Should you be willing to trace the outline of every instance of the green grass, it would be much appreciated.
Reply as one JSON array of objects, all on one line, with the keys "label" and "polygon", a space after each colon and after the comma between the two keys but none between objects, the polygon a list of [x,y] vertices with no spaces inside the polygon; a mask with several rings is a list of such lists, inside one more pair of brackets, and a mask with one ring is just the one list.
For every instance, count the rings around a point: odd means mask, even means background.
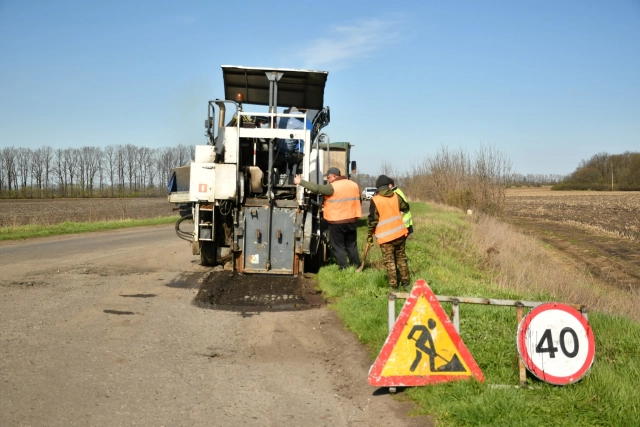
[{"label": "green grass", "polygon": [[112,221],[88,222],[65,222],[53,225],[26,225],[14,227],[0,227],[0,241],[7,240],[12,240],[68,234],[91,232],[141,226],[147,226],[174,223],[178,218],[174,216],[168,217],[159,217],[147,219],[132,219]]},{"label": "green grass", "polygon": [[[491,384],[518,385],[516,337],[517,326],[515,308],[478,306],[463,304],[460,308],[461,337],[485,375],[485,383],[465,381],[406,389],[405,393],[418,404],[417,414],[434,415],[439,425],[500,426],[564,426],[569,425],[592,426],[631,426],[640,424],[640,325],[627,319],[590,312],[589,320],[596,339],[596,357],[590,372],[578,383],[562,387],[550,385],[528,376],[529,389],[491,388]],[[554,300],[551,296],[533,292],[521,294],[498,288],[492,284],[490,273],[482,269],[483,261],[470,243],[470,226],[460,213],[440,210],[425,204],[411,203],[416,232],[407,242],[407,253],[413,280],[424,278],[436,294],[545,301]],[[331,299],[332,304],[347,326],[371,351],[372,361],[378,354],[387,336],[387,276],[381,264],[380,251],[377,247],[370,252],[367,264],[374,263],[358,275],[351,269],[339,271],[336,265],[323,266],[318,275],[321,290]],[[365,221],[361,221],[359,229],[359,243],[363,248],[366,232]],[[396,302],[397,315],[404,302]],[[442,304],[446,312],[450,312],[450,305]]]}]

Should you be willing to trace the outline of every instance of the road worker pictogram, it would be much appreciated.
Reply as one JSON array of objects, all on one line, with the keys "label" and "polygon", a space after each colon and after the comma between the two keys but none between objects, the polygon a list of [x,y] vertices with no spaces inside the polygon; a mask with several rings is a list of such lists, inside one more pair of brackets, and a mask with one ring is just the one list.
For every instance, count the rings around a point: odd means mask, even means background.
[{"label": "road worker pictogram", "polygon": [[467,379],[473,377],[484,382],[482,373],[434,295],[424,280],[419,280],[415,285],[379,355],[369,372],[369,384],[376,386],[415,386],[455,380]]},{"label": "road worker pictogram", "polygon": [[[467,369],[460,361],[457,354],[454,354],[451,360],[449,360],[437,353],[430,330],[434,330],[436,326],[434,319],[428,319],[428,328],[422,325],[414,325],[408,337],[409,340],[414,339],[416,348],[416,356],[410,368],[410,372],[415,372],[422,359],[422,354],[425,353],[429,359],[429,368],[430,372],[467,372]],[[446,362],[446,364],[435,368],[437,358],[440,358]],[[419,338],[414,338],[415,333],[419,333]]]}]

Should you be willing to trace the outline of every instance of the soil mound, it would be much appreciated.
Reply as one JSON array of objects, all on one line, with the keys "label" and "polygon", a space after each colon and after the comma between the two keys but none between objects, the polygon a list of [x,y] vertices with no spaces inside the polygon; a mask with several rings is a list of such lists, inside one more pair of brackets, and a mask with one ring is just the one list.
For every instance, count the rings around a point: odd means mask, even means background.
[{"label": "soil mound", "polygon": [[197,306],[210,309],[249,312],[301,310],[320,307],[325,304],[321,291],[317,290],[317,282],[309,277],[299,276],[264,275],[254,274],[242,275],[227,270],[223,271],[213,271],[204,278],[194,301]]}]

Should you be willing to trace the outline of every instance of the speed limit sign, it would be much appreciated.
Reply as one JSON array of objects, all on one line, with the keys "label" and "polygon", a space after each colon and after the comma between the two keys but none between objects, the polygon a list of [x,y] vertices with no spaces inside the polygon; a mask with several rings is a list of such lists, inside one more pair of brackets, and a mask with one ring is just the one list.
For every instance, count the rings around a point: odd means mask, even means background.
[{"label": "speed limit sign", "polygon": [[582,378],[588,371],[593,363],[595,351],[595,344],[592,330],[587,321],[577,310],[565,304],[559,303],[544,303],[534,308],[523,318],[518,327],[517,338],[517,344],[518,352],[527,369],[539,379],[554,385],[564,385],[574,383]]}]

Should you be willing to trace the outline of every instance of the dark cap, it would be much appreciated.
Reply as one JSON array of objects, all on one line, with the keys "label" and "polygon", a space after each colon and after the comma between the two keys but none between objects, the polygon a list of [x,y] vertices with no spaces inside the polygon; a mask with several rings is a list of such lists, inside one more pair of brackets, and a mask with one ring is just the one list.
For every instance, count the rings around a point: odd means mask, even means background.
[{"label": "dark cap", "polygon": [[332,175],[341,176],[340,170],[339,169],[335,167],[328,168],[327,175]]},{"label": "dark cap", "polygon": [[377,178],[376,183],[376,188],[386,187],[390,184],[394,185],[392,184],[394,183],[392,179],[385,175],[381,175]]}]

